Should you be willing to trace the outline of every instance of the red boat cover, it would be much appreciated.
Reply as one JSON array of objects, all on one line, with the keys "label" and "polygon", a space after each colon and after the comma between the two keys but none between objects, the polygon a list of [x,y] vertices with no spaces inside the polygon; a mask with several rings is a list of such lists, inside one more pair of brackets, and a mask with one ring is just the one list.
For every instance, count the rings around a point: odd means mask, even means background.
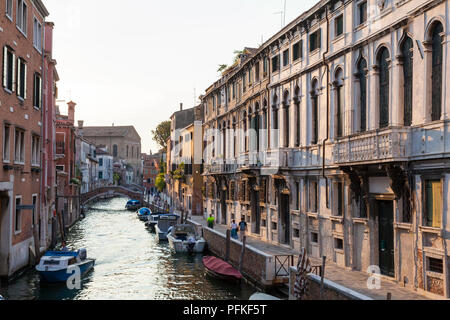
[{"label": "red boat cover", "polygon": [[205,256],[203,259],[203,263],[207,269],[222,275],[233,277],[240,279],[242,278],[242,274],[228,263],[220,259],[213,256]]}]

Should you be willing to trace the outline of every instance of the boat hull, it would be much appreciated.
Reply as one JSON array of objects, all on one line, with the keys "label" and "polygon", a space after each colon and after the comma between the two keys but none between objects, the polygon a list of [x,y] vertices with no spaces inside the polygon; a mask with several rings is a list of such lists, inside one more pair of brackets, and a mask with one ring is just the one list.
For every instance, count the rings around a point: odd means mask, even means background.
[{"label": "boat hull", "polygon": [[[177,253],[187,253],[189,252],[188,245],[188,241],[175,239],[172,235],[168,234],[167,237],[169,244],[170,247]],[[204,239],[200,239],[202,240],[197,240],[193,250],[194,253],[202,253],[204,250],[206,242]]]},{"label": "boat hull", "polygon": [[[68,268],[65,268],[60,270],[50,271],[38,270],[41,280],[48,283],[52,283],[65,282],[74,274],[73,270],[73,265]],[[80,274],[82,278],[85,275],[94,267],[95,263],[95,259],[87,259],[87,260],[75,265],[74,266],[78,266],[80,269]]]}]

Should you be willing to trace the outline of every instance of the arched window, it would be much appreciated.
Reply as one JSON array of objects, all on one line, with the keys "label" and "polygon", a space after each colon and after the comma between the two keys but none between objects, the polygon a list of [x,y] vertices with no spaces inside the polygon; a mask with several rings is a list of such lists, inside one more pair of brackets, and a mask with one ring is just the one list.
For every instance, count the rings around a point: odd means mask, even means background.
[{"label": "arched window", "polygon": [[242,151],[246,152],[248,150],[247,146],[247,114],[248,113],[244,112],[243,117],[243,126],[244,142],[244,150]]},{"label": "arched window", "polygon": [[256,148],[257,151],[259,151],[260,147],[260,126],[261,118],[259,113],[260,111],[259,104],[260,103],[256,102],[255,107],[254,119],[255,123],[254,129],[255,129]]},{"label": "arched window", "polygon": [[401,51],[403,62],[403,84],[404,106],[403,121],[405,126],[410,126],[412,123],[412,91],[413,69],[412,61],[413,49],[413,43],[411,37],[406,37],[401,46]]},{"label": "arched window", "polygon": [[262,127],[264,131],[263,140],[263,145],[264,149],[267,149],[268,145],[267,143],[268,139],[268,123],[267,106],[267,102],[264,98],[263,105],[263,112]]},{"label": "arched window", "polygon": [[441,118],[442,106],[442,79],[443,57],[443,50],[441,33],[443,32],[443,27],[441,23],[436,23],[433,29],[431,34],[432,58],[432,71],[431,75],[432,87],[432,113],[431,115],[432,121],[438,120]]},{"label": "arched window", "polygon": [[338,68],[335,73],[335,79],[334,83],[335,89],[335,119],[336,127],[335,129],[336,137],[341,137],[343,133],[343,107],[344,109],[343,102],[343,72],[341,68]]},{"label": "arched window", "polygon": [[289,119],[290,102],[289,101],[289,91],[285,90],[283,98],[284,117],[283,121],[284,129],[284,140],[283,138],[284,143],[284,147],[288,147],[289,145],[290,126]]},{"label": "arched window", "polygon": [[237,154],[237,144],[236,133],[236,119],[234,116],[232,121],[233,131],[233,152],[232,157],[235,158]]},{"label": "arched window", "polygon": [[317,79],[314,79],[312,83],[311,98],[311,144],[317,144],[318,140],[318,91],[317,93],[318,87],[318,83]]},{"label": "arched window", "polygon": [[117,145],[113,145],[113,157],[117,157],[118,155],[118,146]]},{"label": "arched window", "polygon": [[278,136],[279,138],[278,131],[279,127],[278,112],[278,98],[276,94],[273,99],[272,114],[272,124],[273,134],[272,138],[273,144],[272,142],[274,148],[278,147]]},{"label": "arched window", "polygon": [[359,99],[360,115],[360,131],[363,132],[367,130],[367,127],[366,123],[367,119],[366,113],[367,115],[367,76],[366,78],[367,63],[364,58],[360,58],[357,67],[357,75],[359,82],[360,95]]},{"label": "arched window", "polygon": [[389,64],[389,53],[386,47],[382,47],[378,55],[379,79],[379,127],[382,128],[389,126]]},{"label": "arched window", "polygon": [[300,144],[300,124],[301,126],[300,119],[300,94],[300,90],[299,86],[296,86],[294,92],[294,99],[296,111],[296,132],[295,145],[297,148]]}]

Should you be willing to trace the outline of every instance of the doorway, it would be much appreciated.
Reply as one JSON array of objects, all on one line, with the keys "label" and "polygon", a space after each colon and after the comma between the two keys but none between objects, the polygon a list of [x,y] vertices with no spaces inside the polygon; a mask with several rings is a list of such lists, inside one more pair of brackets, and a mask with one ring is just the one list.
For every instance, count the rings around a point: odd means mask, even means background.
[{"label": "doorway", "polygon": [[227,223],[227,211],[226,196],[227,190],[222,190],[221,193],[221,224],[226,225]]},{"label": "doorway", "polygon": [[379,266],[382,274],[388,276],[393,277],[395,276],[394,265],[394,239],[393,216],[393,201],[377,201],[378,212],[379,246]]}]

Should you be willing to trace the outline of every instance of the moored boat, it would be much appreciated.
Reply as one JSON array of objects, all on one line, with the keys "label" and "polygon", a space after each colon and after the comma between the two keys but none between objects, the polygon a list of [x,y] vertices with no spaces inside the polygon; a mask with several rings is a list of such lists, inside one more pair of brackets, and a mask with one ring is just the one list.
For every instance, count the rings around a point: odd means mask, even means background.
[{"label": "moored boat", "polygon": [[129,200],[126,205],[125,208],[130,211],[135,211],[141,208],[141,204],[139,200]]},{"label": "moored boat", "polygon": [[177,253],[202,253],[205,247],[206,242],[204,238],[197,234],[196,228],[190,224],[179,224],[172,227],[171,231],[167,234],[167,238],[169,242],[169,246]]},{"label": "moored boat", "polygon": [[147,221],[149,218],[151,214],[151,210],[149,208],[143,207],[136,211],[138,218],[142,221]]},{"label": "moored boat", "polygon": [[43,281],[52,283],[57,282],[66,282],[69,277],[74,274],[75,270],[79,269],[81,278],[95,266],[95,259],[87,258],[86,249],[82,249],[77,252],[69,251],[49,251],[44,254],[36,268]]},{"label": "moored boat", "polygon": [[160,214],[156,225],[155,226],[155,231],[158,236],[158,240],[161,241],[167,241],[167,235],[169,231],[169,229],[177,224],[180,217],[179,215],[173,214]]},{"label": "moored boat", "polygon": [[230,264],[223,260],[219,258],[212,256],[205,256],[202,260],[208,274],[220,279],[233,282],[240,282],[242,278],[242,274]]},{"label": "moored boat", "polygon": [[159,217],[162,213],[151,213],[151,215],[150,215],[145,223],[146,228],[151,232],[154,233],[156,232],[155,229],[156,224],[158,223]]}]

